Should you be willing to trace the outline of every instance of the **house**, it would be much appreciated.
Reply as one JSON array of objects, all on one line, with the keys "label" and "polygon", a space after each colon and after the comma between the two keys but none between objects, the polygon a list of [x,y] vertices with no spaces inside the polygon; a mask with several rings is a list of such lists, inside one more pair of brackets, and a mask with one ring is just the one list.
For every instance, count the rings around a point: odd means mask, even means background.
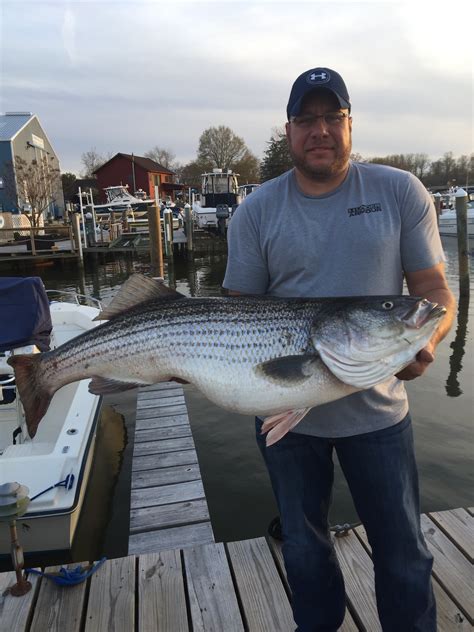
[{"label": "house", "polygon": [[[14,213],[27,212],[31,209],[27,191],[29,186],[18,177],[15,161],[16,155],[28,165],[35,161],[42,166],[41,169],[48,169],[49,164],[54,170],[59,170],[59,160],[39,121],[37,116],[29,112],[8,112],[0,115],[0,211],[10,211]],[[48,192],[44,197],[44,218],[64,216],[64,200],[61,182],[58,171],[57,183],[52,185],[49,177],[45,176],[45,180],[48,184]]]},{"label": "house", "polygon": [[94,171],[97,178],[97,185],[100,192],[100,202],[104,204],[107,200],[103,191],[107,187],[121,185],[128,186],[129,191],[133,194],[140,189],[144,191],[147,197],[155,199],[155,186],[158,186],[158,198],[163,200],[168,197],[174,201],[177,192],[182,192],[185,186],[174,182],[175,176],[174,172],[148,158],[122,153],[118,153]]}]

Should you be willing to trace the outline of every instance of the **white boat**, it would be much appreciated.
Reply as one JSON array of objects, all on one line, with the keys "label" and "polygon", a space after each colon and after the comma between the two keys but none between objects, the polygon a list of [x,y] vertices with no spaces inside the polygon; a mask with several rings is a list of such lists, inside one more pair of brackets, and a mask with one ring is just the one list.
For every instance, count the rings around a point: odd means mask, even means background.
[{"label": "white boat", "polygon": [[[88,392],[88,379],[60,388],[53,398],[47,413],[40,423],[35,438],[30,438],[25,423],[21,403],[16,395],[11,369],[6,360],[11,353],[30,353],[38,350],[36,345],[18,346],[17,327],[13,328],[12,337],[15,342],[15,349],[5,350],[5,332],[9,322],[2,322],[0,357],[0,379],[2,383],[0,397],[0,484],[16,482],[27,487],[31,501],[25,514],[17,520],[19,539],[25,551],[37,553],[71,548],[83,501],[93,458],[96,430],[101,398]],[[32,305],[23,307],[22,312],[30,314],[30,319],[37,318],[38,312],[49,310],[51,331],[50,347],[53,348],[98,325],[101,321],[92,321],[99,314],[100,304],[94,307],[80,303],[81,296],[66,292],[69,302],[64,302],[65,292],[57,297],[51,292],[52,301],[50,305],[41,280],[37,276],[23,279],[0,278],[0,308],[4,312],[13,304],[6,299],[5,280],[20,282],[19,296],[33,296]],[[10,553],[10,540],[8,522],[0,522],[0,555]],[[35,339],[41,348],[45,338],[38,329],[27,340]]]},{"label": "white boat", "polygon": [[241,198],[239,194],[238,175],[230,170],[222,171],[224,170],[216,168],[211,172],[205,173],[201,175],[201,190],[200,199],[194,202],[192,206],[193,216],[196,224],[198,228],[211,229],[217,229],[219,219],[226,221],[231,217],[232,211],[240,202]]},{"label": "white boat", "polygon": [[128,185],[120,185],[103,188],[108,201],[103,204],[94,204],[94,209],[96,213],[104,213],[128,211],[140,211],[145,212],[149,206],[155,204],[155,199],[146,197],[146,193],[142,190],[137,190],[133,196],[128,190]]},{"label": "white boat", "polygon": [[[442,236],[457,236],[457,217],[455,207],[449,208],[441,209],[439,220],[439,231]],[[468,237],[470,238],[474,237],[474,201],[469,201],[467,207],[467,229]]]}]

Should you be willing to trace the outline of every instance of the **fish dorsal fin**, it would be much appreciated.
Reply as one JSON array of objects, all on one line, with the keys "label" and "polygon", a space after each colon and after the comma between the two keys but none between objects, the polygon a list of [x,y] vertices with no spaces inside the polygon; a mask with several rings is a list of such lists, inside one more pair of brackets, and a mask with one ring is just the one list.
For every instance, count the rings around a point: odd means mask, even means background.
[{"label": "fish dorsal fin", "polygon": [[94,320],[108,320],[123,313],[144,302],[152,299],[161,298],[165,298],[169,300],[184,298],[184,295],[166,286],[162,280],[153,279],[140,274],[134,274],[125,281],[117,294],[110,303]]}]

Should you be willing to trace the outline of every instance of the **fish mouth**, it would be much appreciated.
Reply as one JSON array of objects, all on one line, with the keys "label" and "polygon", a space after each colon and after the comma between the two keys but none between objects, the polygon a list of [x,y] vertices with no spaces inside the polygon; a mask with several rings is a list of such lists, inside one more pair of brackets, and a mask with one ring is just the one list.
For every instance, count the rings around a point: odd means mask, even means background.
[{"label": "fish mouth", "polygon": [[401,320],[408,327],[418,329],[422,327],[430,321],[441,318],[446,312],[446,308],[436,303],[431,302],[426,299],[420,299]]}]

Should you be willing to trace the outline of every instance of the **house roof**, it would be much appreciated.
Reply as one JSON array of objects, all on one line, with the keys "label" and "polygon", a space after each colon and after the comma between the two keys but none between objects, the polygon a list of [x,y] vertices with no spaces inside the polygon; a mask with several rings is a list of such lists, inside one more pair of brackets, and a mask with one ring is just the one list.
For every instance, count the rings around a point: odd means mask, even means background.
[{"label": "house roof", "polygon": [[109,160],[94,171],[93,173],[97,173],[106,165],[107,165],[118,157],[121,157],[127,159],[131,162],[133,161],[147,171],[174,175],[174,172],[154,161],[148,158],[132,155],[127,154],[119,152]]},{"label": "house roof", "polygon": [[0,114],[0,141],[11,141],[16,135],[34,116],[32,113],[26,112],[18,112],[16,113],[10,113]]}]

